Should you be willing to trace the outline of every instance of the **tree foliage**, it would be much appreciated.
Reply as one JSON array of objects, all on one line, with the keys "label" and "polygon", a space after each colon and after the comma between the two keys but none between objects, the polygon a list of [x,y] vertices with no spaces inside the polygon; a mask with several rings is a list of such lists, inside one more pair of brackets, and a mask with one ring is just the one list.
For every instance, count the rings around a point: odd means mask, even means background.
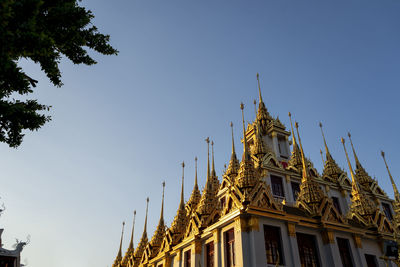
[{"label": "tree foliage", "polygon": [[91,65],[97,62],[89,56],[86,49],[90,48],[102,54],[109,55],[118,54],[116,50],[109,44],[109,36],[99,33],[98,29],[90,22],[94,17],[91,11],[78,5],[78,0],[0,0],[0,142],[5,142],[11,147],[18,147],[21,143],[24,135],[23,130],[37,130],[51,119],[46,113],[50,107],[39,103],[36,99],[21,100],[23,96],[26,99],[38,82],[33,78],[28,76],[18,65],[18,61],[22,58],[29,59],[39,64],[51,82],[58,87],[62,86],[61,75],[59,65],[62,55],[76,64],[82,64]]}]

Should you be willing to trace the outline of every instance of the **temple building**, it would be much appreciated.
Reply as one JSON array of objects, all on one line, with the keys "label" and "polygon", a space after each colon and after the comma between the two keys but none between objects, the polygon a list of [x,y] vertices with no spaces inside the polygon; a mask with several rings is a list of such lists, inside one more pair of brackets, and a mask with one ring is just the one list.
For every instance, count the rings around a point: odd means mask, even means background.
[{"label": "temple building", "polygon": [[[171,225],[165,225],[163,210],[164,204],[164,190],[162,196],[162,207],[158,225],[150,240],[147,234],[147,207],[143,233],[137,247],[133,248],[133,228],[129,248],[122,256],[122,239],[113,267],[231,267],[236,266],[357,267],[400,266],[397,244],[400,239],[400,195],[385,159],[385,154],[381,152],[393,187],[395,199],[390,199],[365,169],[358,157],[350,135],[346,139],[342,138],[343,155],[336,155],[347,159],[348,172],[339,167],[330,151],[320,124],[325,150],[323,173],[317,171],[310,159],[305,157],[306,148],[302,146],[299,122],[292,123],[292,116],[289,112],[290,128],[286,127],[278,118],[270,115],[262,99],[259,77],[257,73],[259,98],[258,107],[254,121],[246,125],[244,118],[244,104],[240,106],[242,113],[242,158],[237,158],[232,122],[232,149],[230,159],[220,179],[215,171],[213,142],[207,138],[208,153],[206,182],[201,193],[197,180],[197,158],[196,162],[195,184],[188,201],[185,202],[183,186],[184,180],[183,173],[179,207]],[[346,150],[350,144],[353,160]]]}]

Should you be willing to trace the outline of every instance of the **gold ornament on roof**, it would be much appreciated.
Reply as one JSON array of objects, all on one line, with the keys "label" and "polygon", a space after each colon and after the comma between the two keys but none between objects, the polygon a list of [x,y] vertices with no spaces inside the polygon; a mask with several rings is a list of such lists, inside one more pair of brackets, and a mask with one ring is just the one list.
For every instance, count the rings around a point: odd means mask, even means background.
[{"label": "gold ornament on roof", "polygon": [[241,161],[236,182],[239,188],[250,188],[254,186],[259,179],[255,170],[253,161],[252,160],[250,154],[248,150],[248,146],[247,142],[245,126],[244,117],[244,106],[242,102],[240,106],[240,107],[242,111],[243,133],[244,138],[243,139],[243,152],[242,161]]},{"label": "gold ornament on roof", "polygon": [[351,175],[352,181],[351,204],[348,217],[352,218],[354,217],[368,226],[376,226],[375,219],[375,215],[378,209],[374,201],[373,201],[361,190],[355,175],[354,174],[353,169],[350,162],[346,148],[344,138],[340,138],[343,145]]},{"label": "gold ornament on roof", "polygon": [[122,245],[124,230],[125,222],[123,222],[122,225],[122,229],[120,243],[119,250],[116,258],[112,266],[113,267],[119,267],[122,261]]},{"label": "gold ornament on roof", "polygon": [[[332,182],[338,182],[340,177],[346,173],[338,166],[338,165],[331,155],[327,145],[321,122],[319,124],[324,143],[325,149],[326,159],[324,162],[324,167],[322,175],[322,177],[331,181]],[[322,156],[322,152],[321,150],[321,154]]]},{"label": "gold ornament on roof", "polygon": [[133,222],[131,236],[130,242],[127,250],[123,258],[121,263],[121,267],[127,267],[128,265],[129,260],[133,257],[134,253],[134,246],[133,242],[134,234],[135,221],[136,215],[136,210],[134,211]]},{"label": "gold ornament on roof", "polygon": [[234,140],[233,123],[231,122],[230,124],[232,136],[232,151],[231,158],[229,162],[228,168],[226,171],[226,175],[228,175],[232,183],[234,182],[235,178],[237,175],[239,168],[239,162],[236,155],[235,149]]}]

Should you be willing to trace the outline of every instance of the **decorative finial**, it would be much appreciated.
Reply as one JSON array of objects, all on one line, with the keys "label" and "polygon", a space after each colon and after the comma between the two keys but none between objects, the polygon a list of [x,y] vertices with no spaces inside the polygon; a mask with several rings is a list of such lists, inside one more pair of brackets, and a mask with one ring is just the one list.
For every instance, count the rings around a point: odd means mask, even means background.
[{"label": "decorative finial", "polygon": [[329,154],[329,150],[327,146],[326,140],[324,134],[322,126],[322,124],[320,121],[319,124],[323,138],[324,143],[325,147],[325,150],[327,155]]},{"label": "decorative finial", "polygon": [[295,122],[295,125],[299,142],[301,155],[302,159],[303,171],[303,179],[307,179],[309,178],[308,175],[309,175],[308,172],[307,164],[306,163],[304,153],[298,128],[299,126],[298,122]]},{"label": "decorative finial", "polygon": [[393,178],[391,174],[387,163],[385,158],[385,154],[384,151],[381,151],[381,154],[383,159],[389,175],[392,185],[394,192],[394,194],[396,201],[400,202],[400,195],[396,185]]},{"label": "decorative finial", "polygon": [[209,180],[210,174],[210,167],[209,152],[209,148],[210,140],[208,136],[205,140],[207,144],[208,157],[207,158],[207,181]]},{"label": "decorative finial", "polygon": [[160,221],[163,220],[164,203],[164,199],[165,185],[165,181],[163,181],[162,186],[163,186],[162,199],[162,204],[160,217]]},{"label": "decorative finial", "polygon": [[235,155],[235,151],[234,140],[234,135],[233,128],[233,124],[231,121],[230,125],[232,134],[232,155]]},{"label": "decorative finial", "polygon": [[244,138],[243,143],[244,147],[243,160],[247,160],[248,159],[248,155],[247,142],[245,126],[244,115],[244,104],[242,103],[241,102],[240,107],[242,111],[242,116],[243,130],[243,134]]},{"label": "decorative finial", "polygon": [[257,73],[258,88],[259,90],[259,102],[262,103],[263,102],[261,92],[260,82],[259,78],[259,74]]},{"label": "decorative finial", "polygon": [[180,208],[184,208],[184,169],[185,165],[184,160],[181,165],[182,167],[182,184],[181,193]]},{"label": "decorative finial", "polygon": [[118,255],[117,257],[120,258],[122,257],[122,245],[124,230],[125,223],[123,220],[122,225],[122,230],[121,234],[120,245]]},{"label": "decorative finial", "polygon": [[290,120],[292,135],[293,141],[293,147],[295,147],[297,143],[296,140],[295,134],[294,131],[291,117],[291,113],[289,111],[288,115]]},{"label": "decorative finial", "polygon": [[131,238],[129,246],[130,249],[133,249],[134,244],[133,246],[134,231],[135,223],[136,214],[136,210],[134,210],[133,223],[132,227]]},{"label": "decorative finial", "polygon": [[352,141],[350,132],[348,132],[348,135],[350,142],[353,152],[354,157],[356,162],[356,168],[359,164],[360,166],[360,163],[354,148]]},{"label": "decorative finial", "polygon": [[145,218],[144,233],[148,234],[147,233],[147,225],[148,211],[149,197],[147,197],[146,202],[146,214]]},{"label": "decorative finial", "polygon": [[[341,142],[343,145],[346,157],[350,171],[351,176],[352,180],[352,186],[353,190],[359,191],[359,189],[357,181],[356,181],[354,172],[352,167],[350,161],[346,148],[345,144],[345,140],[342,136],[341,141]],[[348,133],[348,134],[350,138],[350,133]]]},{"label": "decorative finial", "polygon": [[215,166],[214,159],[214,147],[213,149],[214,145],[214,143],[215,142],[211,141],[212,151],[212,168],[211,172],[214,177],[216,176]]},{"label": "decorative finial", "polygon": [[198,186],[197,170],[197,161],[198,159],[196,155],[195,160],[195,187]]}]

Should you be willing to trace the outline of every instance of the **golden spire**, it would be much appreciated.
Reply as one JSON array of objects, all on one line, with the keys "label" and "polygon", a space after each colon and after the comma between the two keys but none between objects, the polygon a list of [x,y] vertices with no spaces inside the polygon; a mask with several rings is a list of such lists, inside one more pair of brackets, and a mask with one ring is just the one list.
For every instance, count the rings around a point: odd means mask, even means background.
[{"label": "golden spire", "polygon": [[244,147],[243,157],[242,155],[242,160],[249,159],[248,147],[246,135],[245,123],[244,116],[244,104],[242,103],[241,102],[240,107],[242,111],[242,115],[243,131],[244,140],[243,142]]},{"label": "golden spire", "polygon": [[375,213],[377,209],[376,204],[366,195],[361,190],[357,181],[352,167],[349,158],[346,148],[344,138],[340,138],[343,145],[351,175],[352,181],[352,189],[351,196],[352,196],[351,200],[352,202],[350,208],[349,214],[352,216],[360,217],[364,220],[366,224],[370,225],[373,224],[374,218],[372,217]]},{"label": "golden spire", "polygon": [[289,111],[288,115],[290,120],[291,128],[292,135],[293,139],[293,147],[297,145],[295,134],[293,128],[292,120],[291,118],[291,114]]},{"label": "golden spire", "polygon": [[260,82],[259,77],[259,73],[257,73],[258,88],[259,90],[259,102],[262,103],[263,102],[261,92]]},{"label": "golden spire", "polygon": [[396,202],[400,203],[400,195],[396,185],[393,178],[391,174],[385,158],[385,152],[383,151],[381,151],[381,154],[383,159],[389,175],[392,185],[394,192],[394,194]]},{"label": "golden spire", "polygon": [[197,157],[195,157],[195,182],[193,190],[189,199],[186,205],[188,209],[187,212],[190,213],[194,210],[195,210],[200,200],[201,196],[198,185],[197,172]]},{"label": "golden spire", "polygon": [[236,158],[235,148],[234,141],[234,133],[233,128],[233,124],[232,122],[230,123],[232,138],[232,157],[234,154]]},{"label": "golden spire", "polygon": [[146,254],[144,255],[147,255],[148,259],[153,258],[158,252],[161,246],[163,240],[165,236],[165,227],[163,215],[164,207],[164,198],[165,186],[165,182],[163,182],[162,185],[163,186],[162,201],[161,212],[159,222],[155,232],[152,237],[146,249]]},{"label": "golden spire", "polygon": [[196,156],[195,158],[195,183],[194,187],[197,188],[198,188],[198,184],[197,171],[197,160],[198,160]]},{"label": "golden spire", "polygon": [[181,165],[182,167],[182,184],[181,193],[180,208],[184,208],[184,169],[185,165],[184,160]]},{"label": "golden spire", "polygon": [[124,230],[125,222],[123,222],[122,225],[122,229],[120,243],[119,250],[116,258],[112,266],[114,267],[119,266],[120,262],[121,264],[122,256],[122,245]]},{"label": "golden spire", "polygon": [[147,197],[146,200],[146,210],[144,228],[143,233],[139,243],[134,253],[134,266],[138,266],[144,252],[145,248],[148,243],[147,230],[147,225],[148,211],[149,197]]},{"label": "golden spire", "polygon": [[131,236],[131,237],[130,241],[129,246],[122,260],[121,265],[122,267],[126,267],[128,266],[128,262],[130,258],[131,258],[134,253],[134,246],[133,242],[134,234],[134,230],[136,214],[136,210],[134,211],[133,222]]},{"label": "golden spire", "polygon": [[161,213],[160,216],[160,222],[163,221],[164,204],[164,199],[165,185],[165,181],[163,181],[162,186],[163,186],[162,199]]},{"label": "golden spire", "polygon": [[[321,121],[319,124],[325,147],[326,155],[326,161],[323,160],[324,164],[323,177],[328,179],[333,182],[337,182],[339,178],[344,172],[338,165],[331,155],[328,148],[323,130]],[[321,152],[321,157],[322,155],[322,150]]]},{"label": "golden spire", "polygon": [[298,129],[298,122],[295,122],[295,126],[296,128],[297,134],[299,141],[301,156],[302,160],[303,172],[302,184],[306,179],[307,181],[309,178],[308,166],[307,166],[306,162],[302,145]]},{"label": "golden spire", "polygon": [[229,177],[230,176],[231,181],[233,182],[234,177],[237,173],[239,168],[239,163],[236,155],[234,143],[234,135],[233,128],[233,124],[232,122],[230,123],[232,138],[232,153],[231,158],[229,162],[228,169],[227,168],[226,173]]},{"label": "golden spire", "polygon": [[134,245],[133,244],[134,232],[135,222],[136,214],[136,210],[134,210],[134,214],[133,223],[132,227],[131,238],[129,246],[129,248],[132,248],[132,250]]},{"label": "golden spire", "polygon": [[207,180],[209,179],[210,175],[210,169],[209,154],[209,148],[210,140],[208,136],[205,140],[207,144],[208,148],[207,149],[208,153],[207,156]]},{"label": "golden spire", "polygon": [[312,216],[321,216],[321,207],[323,200],[326,196],[320,187],[318,183],[313,180],[309,175],[307,163],[305,158],[300,136],[298,128],[298,124],[296,121],[295,125],[299,142],[303,169],[299,195],[298,196],[296,204],[298,207],[302,207],[309,212]]},{"label": "golden spire", "polygon": [[211,141],[212,151],[212,167],[211,174],[214,178],[216,175],[215,167],[214,158],[214,143],[215,142]]},{"label": "golden spire", "polygon": [[319,124],[321,131],[325,147],[325,150],[328,157],[328,154],[330,154],[329,151],[326,141],[322,127],[322,123],[320,122]]},{"label": "golden spire", "polygon": [[146,202],[146,212],[145,219],[144,230],[143,234],[145,234],[145,232],[147,236],[147,224],[148,213],[148,209],[149,197],[147,197]]},{"label": "golden spire", "polygon": [[244,106],[242,102],[240,106],[242,112],[243,134],[243,148],[244,150],[238,173],[238,176],[236,180],[237,185],[241,188],[249,188],[254,186],[258,180],[258,178],[255,171],[254,165],[249,153],[246,135],[244,116]]},{"label": "golden spire", "polygon": [[348,136],[351,144],[352,149],[356,163],[356,167],[357,169],[360,165],[361,167],[361,165],[358,158],[353,145],[350,132],[348,132]]},{"label": "golden spire", "polygon": [[[358,182],[362,187],[365,191],[372,192],[371,188],[374,183],[376,183],[369,175],[363,167],[360,162],[357,156],[352,142],[351,135],[349,132],[348,135],[352,148],[356,164],[355,176]],[[377,185],[377,190],[383,193],[384,193],[382,189]]]}]

